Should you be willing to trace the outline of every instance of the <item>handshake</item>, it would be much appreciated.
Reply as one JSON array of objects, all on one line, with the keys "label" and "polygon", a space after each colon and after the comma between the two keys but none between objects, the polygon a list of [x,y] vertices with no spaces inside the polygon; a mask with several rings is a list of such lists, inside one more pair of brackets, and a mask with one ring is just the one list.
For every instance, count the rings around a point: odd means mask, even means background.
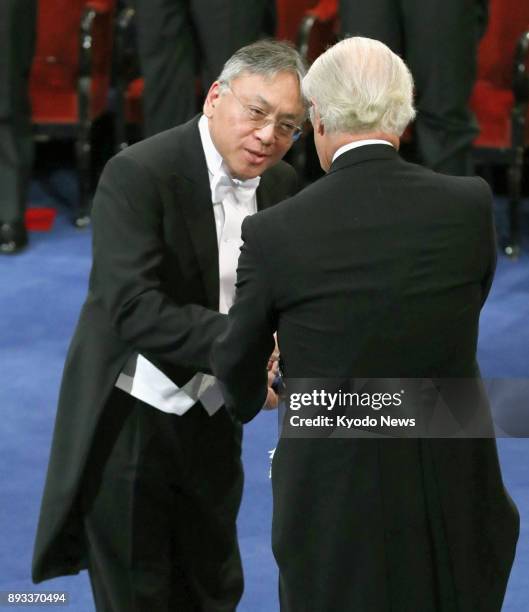
[{"label": "handshake", "polygon": [[263,409],[266,410],[272,410],[277,408],[279,403],[279,388],[273,383],[277,383],[277,380],[280,375],[279,368],[279,349],[277,343],[277,337],[274,350],[270,356],[267,365],[268,386],[267,393],[267,397]]}]

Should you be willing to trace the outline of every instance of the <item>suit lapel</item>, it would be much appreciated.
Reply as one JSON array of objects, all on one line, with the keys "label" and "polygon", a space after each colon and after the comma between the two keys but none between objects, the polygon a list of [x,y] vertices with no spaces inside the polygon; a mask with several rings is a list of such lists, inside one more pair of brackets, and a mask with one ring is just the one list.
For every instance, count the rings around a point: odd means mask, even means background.
[{"label": "suit lapel", "polygon": [[202,276],[208,302],[211,308],[218,309],[219,293],[219,273],[217,236],[207,168],[198,128],[198,117],[183,126],[182,133],[180,171],[173,175],[173,186],[177,194],[177,201],[181,209],[183,218],[191,240],[199,268]]},{"label": "suit lapel", "polygon": [[264,172],[256,192],[257,210],[259,211],[263,210],[275,204],[279,199],[275,193],[274,187],[274,183],[269,172]]}]

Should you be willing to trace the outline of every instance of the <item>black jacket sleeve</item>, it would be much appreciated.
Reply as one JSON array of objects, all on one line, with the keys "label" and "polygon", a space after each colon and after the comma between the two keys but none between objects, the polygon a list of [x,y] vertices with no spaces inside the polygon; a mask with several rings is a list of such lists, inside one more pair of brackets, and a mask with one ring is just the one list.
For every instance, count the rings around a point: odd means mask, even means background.
[{"label": "black jacket sleeve", "polygon": [[141,352],[153,357],[158,363],[184,367],[197,371],[210,372],[209,357],[212,341],[225,329],[226,316],[196,304],[186,304],[184,292],[179,305],[164,292],[160,273],[166,247],[163,237],[163,217],[162,200],[158,193],[158,187],[146,168],[130,157],[119,155],[107,164],[98,187],[93,208],[93,266],[90,282],[90,294],[106,312],[117,335]]},{"label": "black jacket sleeve", "polygon": [[267,363],[274,347],[273,335],[277,322],[271,300],[271,289],[267,272],[265,256],[260,245],[257,227],[260,215],[245,218],[242,227],[243,244],[237,271],[237,287],[235,300],[228,316],[228,325],[226,331],[214,342],[212,352],[212,369],[221,386],[226,405],[238,419],[244,422],[251,420],[261,409],[266,399],[267,391]]}]

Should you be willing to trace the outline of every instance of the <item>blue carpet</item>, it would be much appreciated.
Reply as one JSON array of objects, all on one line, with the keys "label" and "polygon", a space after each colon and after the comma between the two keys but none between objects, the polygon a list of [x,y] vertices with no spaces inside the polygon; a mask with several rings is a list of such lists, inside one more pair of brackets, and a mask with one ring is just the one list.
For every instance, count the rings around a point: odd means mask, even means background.
[{"label": "blue carpet", "polygon": [[[0,490],[4,496],[0,505],[0,591],[33,590],[29,575],[32,547],[46,467],[59,385],[65,354],[86,289],[90,258],[90,233],[72,228],[65,209],[61,208],[51,233],[32,233],[30,248],[20,256],[0,258],[2,293],[0,324],[0,371],[2,378],[2,419],[0,423]],[[276,421],[274,413],[263,413],[246,427],[244,450],[246,477],[245,492],[239,523],[240,542],[246,575],[246,591],[239,611],[244,612],[274,612],[277,608],[277,574],[270,548],[271,495],[268,474],[269,465],[268,450],[275,445]],[[494,287],[482,317],[479,353],[483,374],[488,377],[529,378],[529,255],[525,254],[516,264],[501,258]],[[504,612],[523,612],[529,609],[529,543],[527,526],[529,518],[529,439],[500,439],[498,443],[505,481],[522,514],[522,534],[504,608]],[[58,579],[39,585],[37,590],[66,591],[70,594],[70,611],[91,612],[93,607],[87,576],[83,575]],[[32,200],[41,205],[49,203],[45,194],[35,191]]]}]

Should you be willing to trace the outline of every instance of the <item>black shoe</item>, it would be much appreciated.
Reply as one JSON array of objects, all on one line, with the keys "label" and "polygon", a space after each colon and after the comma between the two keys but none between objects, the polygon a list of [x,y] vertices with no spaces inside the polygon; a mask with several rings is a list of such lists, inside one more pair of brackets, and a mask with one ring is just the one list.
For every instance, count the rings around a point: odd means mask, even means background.
[{"label": "black shoe", "polygon": [[0,226],[0,254],[14,254],[24,249],[28,243],[28,238],[25,226],[21,223],[2,223]]}]

